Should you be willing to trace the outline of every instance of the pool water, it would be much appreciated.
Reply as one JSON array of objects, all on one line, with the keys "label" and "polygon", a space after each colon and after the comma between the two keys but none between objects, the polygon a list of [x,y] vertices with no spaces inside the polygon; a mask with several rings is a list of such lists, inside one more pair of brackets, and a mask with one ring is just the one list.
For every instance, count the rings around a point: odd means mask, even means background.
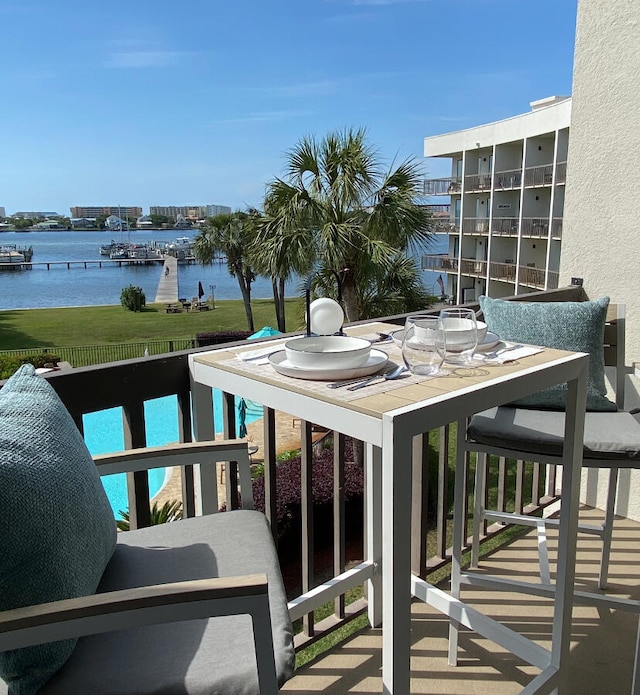
[{"label": "pool water", "polygon": [[[124,450],[124,433],[121,407],[83,415],[84,436],[88,449],[92,455],[111,453]],[[148,446],[158,446],[179,441],[178,432],[178,405],[176,396],[169,396],[145,402],[145,421]],[[122,518],[121,512],[128,510],[128,501],[126,481],[126,473],[102,476],[101,479],[116,518]],[[164,468],[149,470],[149,493],[151,498],[159,492],[163,485],[168,471]],[[218,423],[222,422],[222,393],[214,389],[214,422]],[[247,410],[246,420],[247,424],[261,416],[261,412]]]}]

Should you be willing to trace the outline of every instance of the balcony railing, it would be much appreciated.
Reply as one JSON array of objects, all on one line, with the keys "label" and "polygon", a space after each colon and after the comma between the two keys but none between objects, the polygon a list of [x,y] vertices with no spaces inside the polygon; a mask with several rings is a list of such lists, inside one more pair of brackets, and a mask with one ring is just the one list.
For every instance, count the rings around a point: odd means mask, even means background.
[{"label": "balcony railing", "polygon": [[[543,238],[549,238],[549,218],[542,218],[526,217],[521,220],[516,217],[493,217],[490,222],[488,218],[463,218],[462,223],[463,235],[475,235],[488,236],[490,229],[493,236],[503,236],[516,237],[520,235],[524,237]],[[554,218],[552,228],[554,238],[560,238],[562,229],[562,218]]]},{"label": "balcony railing", "polygon": [[553,165],[540,165],[542,166],[526,167],[525,172],[524,183],[525,187],[540,186],[547,186],[552,184],[553,180]]},{"label": "balcony railing", "polygon": [[448,177],[450,178],[430,179],[424,180],[423,185],[423,195],[429,196],[434,195],[448,195],[452,193],[459,193],[461,189],[461,180],[456,177]]},{"label": "balcony railing", "polygon": [[475,235],[488,236],[489,232],[489,218],[464,218],[462,221],[462,230],[464,235]]},{"label": "balcony railing", "polygon": [[468,175],[464,177],[465,192],[482,192],[491,189],[491,173],[484,173],[482,174],[476,174]]},{"label": "balcony railing", "polygon": [[567,164],[566,160],[561,162],[557,162],[556,167],[556,184],[564,184],[566,181],[566,174]]},{"label": "balcony railing", "polygon": [[[116,407],[122,407],[126,448],[146,446],[144,403],[153,399],[177,395],[179,437],[182,442],[191,440],[191,393],[187,358],[190,350],[176,353],[55,372],[47,376],[81,430],[83,414]],[[448,426],[423,438],[414,449],[423,466],[414,465],[415,510],[417,536],[413,570],[423,577],[450,560],[451,519],[448,493],[451,489],[450,464],[454,457],[455,429]],[[500,461],[501,473],[495,492],[499,507],[533,512],[550,500],[544,496],[546,467],[527,463],[529,485],[525,484],[521,462]],[[333,547],[333,573],[339,574],[344,564],[346,537],[351,532],[362,534],[362,524],[349,525],[341,482],[344,471],[344,439],[334,433],[334,477],[333,532],[329,545]],[[287,584],[290,598],[295,598],[302,584],[302,568],[314,568],[313,560],[321,549],[320,540],[311,533],[307,537],[302,526],[297,535],[280,537],[279,548],[282,562],[299,569],[288,573]],[[277,435],[274,410],[263,408],[266,513],[277,536],[278,532],[276,474]],[[130,521],[132,529],[150,524],[148,475],[143,471],[128,475]],[[343,597],[336,601],[335,615],[316,625],[310,624],[295,640],[298,646],[342,625],[364,609],[367,602],[362,598],[346,609]],[[193,471],[188,467],[182,474],[182,496],[185,516],[196,515]],[[539,300],[578,300],[582,298],[582,289],[577,286],[540,294]],[[224,394],[226,436],[235,438],[234,396]],[[301,423],[304,460],[311,455],[311,423]],[[302,509],[314,510],[311,487],[301,483],[300,497]],[[486,262],[465,259],[462,266],[471,273],[486,273]],[[401,326],[404,321],[404,315],[383,319]],[[450,262],[455,266],[455,260],[439,257],[442,269]],[[504,264],[490,263],[490,272]],[[312,571],[312,583],[321,581]],[[227,505],[234,506],[235,501],[230,495]],[[427,553],[427,536],[431,550]]]},{"label": "balcony railing", "polygon": [[558,289],[559,273],[554,271],[547,272],[543,269],[525,265],[517,266],[514,260],[508,259],[504,262],[488,261],[476,259],[459,259],[446,255],[434,254],[421,256],[421,269],[436,272],[457,274],[459,266],[462,275],[470,277],[479,277],[483,278],[487,276],[487,265],[489,272],[489,279],[511,283],[515,283],[517,269],[519,284],[539,290],[545,290],[545,277],[548,290]]},{"label": "balcony railing", "polygon": [[515,170],[496,171],[495,176],[495,190],[510,190],[521,187],[522,181],[522,173],[521,169],[513,169]]}]

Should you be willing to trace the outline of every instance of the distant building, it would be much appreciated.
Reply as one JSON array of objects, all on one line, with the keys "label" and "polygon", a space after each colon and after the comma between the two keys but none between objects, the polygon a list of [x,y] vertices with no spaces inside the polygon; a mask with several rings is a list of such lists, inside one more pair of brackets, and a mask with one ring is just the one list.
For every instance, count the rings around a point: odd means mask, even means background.
[{"label": "distant building", "polygon": [[149,228],[153,226],[153,222],[148,215],[141,215],[136,221],[136,228]]},{"label": "distant building", "polygon": [[0,217],[2,218],[6,217],[6,214],[5,207],[0,207]]},{"label": "distant building", "polygon": [[150,206],[150,215],[163,215],[170,219],[176,221],[180,215],[186,220],[190,220],[194,221],[221,214],[227,214],[231,213],[231,208],[227,206],[215,205],[193,205],[189,206]]},{"label": "distant building", "polygon": [[424,195],[429,196],[445,195],[450,199],[449,219],[438,219],[434,225],[434,233],[448,235],[449,247],[445,255],[423,255],[422,269],[439,273],[445,278],[446,292],[457,303],[473,302],[480,294],[502,297],[558,287],[569,130],[572,102],[570,97],[552,97],[532,102],[530,112],[500,121],[468,129],[424,138],[424,156],[446,158],[451,162],[450,177],[424,181]]},{"label": "distant building", "polygon": [[105,228],[110,231],[128,231],[128,225],[126,221],[116,215],[109,215],[105,221]]},{"label": "distant building", "polygon": [[58,220],[52,219],[47,219],[33,224],[32,229],[37,230],[49,230],[66,229]]},{"label": "distant building", "polygon": [[142,208],[134,206],[78,206],[70,208],[70,216],[73,218],[96,218],[104,216],[109,216],[113,215],[125,218],[136,219],[142,215]]},{"label": "distant building", "polygon": [[91,229],[96,227],[96,218],[71,218],[71,224],[74,229]]},{"label": "distant building", "polygon": [[223,214],[231,214],[231,208],[227,206],[219,205],[206,205],[206,217],[212,217]]},{"label": "distant building", "polygon": [[54,218],[59,216],[57,212],[27,211],[29,212],[17,212],[12,215],[13,218],[20,219],[43,219]]}]

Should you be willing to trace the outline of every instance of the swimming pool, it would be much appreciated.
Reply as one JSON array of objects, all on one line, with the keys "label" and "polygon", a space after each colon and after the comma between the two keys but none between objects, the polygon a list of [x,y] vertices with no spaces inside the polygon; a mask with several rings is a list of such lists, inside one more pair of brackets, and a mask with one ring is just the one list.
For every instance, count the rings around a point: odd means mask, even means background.
[{"label": "swimming pool", "polygon": [[[84,435],[87,446],[92,455],[116,452],[124,450],[124,433],[121,407],[83,415]],[[169,396],[145,402],[145,421],[148,446],[158,446],[179,441],[178,432],[178,405],[176,396]],[[126,482],[126,474],[115,474],[102,477],[102,481],[116,518],[122,518],[120,512],[128,510],[128,500]],[[154,469],[149,471],[149,489],[150,497],[156,496],[164,484],[167,469]],[[214,421],[218,423],[222,422],[222,393],[214,389]],[[246,423],[256,420],[262,414],[250,409],[246,413]]]}]

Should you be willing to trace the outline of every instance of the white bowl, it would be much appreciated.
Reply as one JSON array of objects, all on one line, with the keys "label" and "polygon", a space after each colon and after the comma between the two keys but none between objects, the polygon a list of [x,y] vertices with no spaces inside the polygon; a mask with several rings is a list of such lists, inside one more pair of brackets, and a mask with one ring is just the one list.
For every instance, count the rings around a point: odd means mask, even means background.
[{"label": "white bowl", "polygon": [[[448,347],[454,348],[456,346],[467,342],[471,332],[469,319],[460,318],[447,318],[443,320],[446,337],[446,343]],[[487,333],[487,324],[481,321],[477,321],[477,343],[481,345]]]},{"label": "white bowl", "polygon": [[286,358],[289,363],[297,367],[312,369],[350,369],[363,366],[369,358],[371,347],[370,341],[363,339],[344,336],[312,336],[308,337],[295,338],[285,343]]}]

